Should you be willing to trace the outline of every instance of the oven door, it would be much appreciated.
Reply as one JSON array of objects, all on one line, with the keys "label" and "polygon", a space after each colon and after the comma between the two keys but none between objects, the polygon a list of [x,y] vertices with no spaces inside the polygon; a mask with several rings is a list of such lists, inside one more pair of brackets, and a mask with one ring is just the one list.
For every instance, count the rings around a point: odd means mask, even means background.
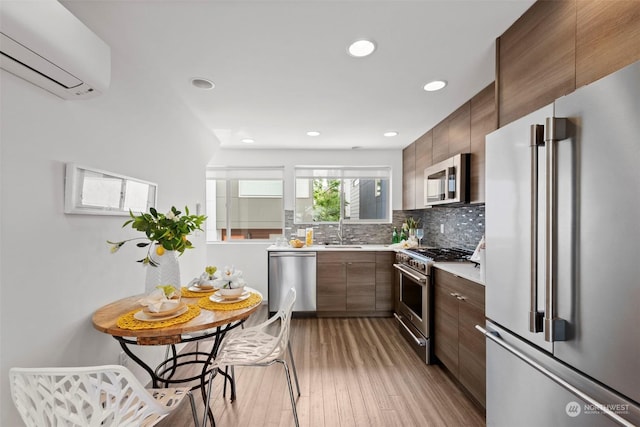
[{"label": "oven door", "polygon": [[395,316],[399,323],[399,330],[420,357],[428,364],[431,362],[430,323],[430,300],[431,302],[429,276],[423,275],[401,264],[393,264],[399,275],[398,313]]}]

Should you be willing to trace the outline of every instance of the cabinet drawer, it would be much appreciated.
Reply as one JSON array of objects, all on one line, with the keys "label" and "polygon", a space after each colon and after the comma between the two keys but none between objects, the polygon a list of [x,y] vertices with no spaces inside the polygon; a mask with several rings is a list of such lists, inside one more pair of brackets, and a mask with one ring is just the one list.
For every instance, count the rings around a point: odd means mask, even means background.
[{"label": "cabinet drawer", "polygon": [[452,293],[458,294],[466,303],[476,307],[484,312],[485,301],[484,294],[484,287],[481,285],[442,270],[435,269],[435,275],[438,285],[445,287]]},{"label": "cabinet drawer", "polygon": [[337,263],[360,262],[376,262],[376,253],[368,251],[345,251],[347,250],[331,250],[324,252],[317,252],[317,263]]}]

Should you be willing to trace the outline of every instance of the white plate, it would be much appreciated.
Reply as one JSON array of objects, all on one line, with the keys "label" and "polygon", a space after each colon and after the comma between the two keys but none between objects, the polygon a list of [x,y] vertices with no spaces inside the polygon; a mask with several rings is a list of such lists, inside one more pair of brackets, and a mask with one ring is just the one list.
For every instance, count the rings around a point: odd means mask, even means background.
[{"label": "white plate", "polygon": [[199,293],[203,293],[212,292],[216,290],[215,288],[206,289],[202,289],[198,287],[194,286],[192,286],[187,288],[189,291]]},{"label": "white plate", "polygon": [[251,293],[248,291],[246,291],[238,297],[236,298],[231,299],[227,298],[221,296],[216,293],[210,296],[209,299],[214,302],[221,303],[232,303],[239,302],[245,300],[250,297]]},{"label": "white plate", "polygon": [[187,312],[189,308],[185,305],[182,309],[170,315],[163,317],[158,317],[150,316],[143,312],[142,310],[135,313],[134,318],[138,320],[151,322],[160,321],[171,319],[179,316]]}]

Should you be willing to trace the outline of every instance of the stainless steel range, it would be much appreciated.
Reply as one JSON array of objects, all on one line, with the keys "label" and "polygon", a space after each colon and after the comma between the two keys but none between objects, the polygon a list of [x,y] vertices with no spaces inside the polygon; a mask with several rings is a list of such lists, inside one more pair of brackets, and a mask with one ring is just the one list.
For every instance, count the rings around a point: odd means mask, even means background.
[{"label": "stainless steel range", "polygon": [[431,267],[434,262],[446,262],[467,261],[473,252],[460,249],[436,248],[413,248],[400,250],[396,255],[396,261],[394,265],[399,275],[399,290],[395,316],[399,323],[399,330],[420,357],[429,365],[432,360],[432,309],[433,291],[430,278],[431,274]]}]

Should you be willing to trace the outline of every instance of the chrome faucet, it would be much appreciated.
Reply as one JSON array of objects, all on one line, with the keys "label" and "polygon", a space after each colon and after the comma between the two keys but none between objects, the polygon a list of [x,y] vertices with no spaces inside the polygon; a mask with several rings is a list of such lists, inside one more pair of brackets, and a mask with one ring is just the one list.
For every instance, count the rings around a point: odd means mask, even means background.
[{"label": "chrome faucet", "polygon": [[341,216],[338,223],[337,238],[338,236],[339,244],[342,245],[343,243],[343,220],[342,216]]}]

